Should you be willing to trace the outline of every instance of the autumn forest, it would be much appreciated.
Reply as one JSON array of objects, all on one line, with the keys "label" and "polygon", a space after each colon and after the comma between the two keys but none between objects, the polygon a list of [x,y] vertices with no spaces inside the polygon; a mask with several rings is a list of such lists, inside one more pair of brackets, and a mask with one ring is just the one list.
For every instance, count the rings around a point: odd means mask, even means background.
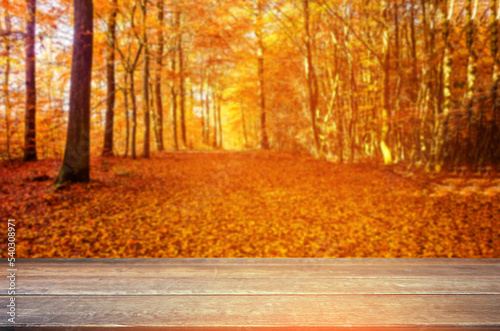
[{"label": "autumn forest", "polygon": [[500,53],[499,48],[500,0],[121,0],[0,0],[0,217],[18,219],[18,254],[22,257],[500,257]]}]

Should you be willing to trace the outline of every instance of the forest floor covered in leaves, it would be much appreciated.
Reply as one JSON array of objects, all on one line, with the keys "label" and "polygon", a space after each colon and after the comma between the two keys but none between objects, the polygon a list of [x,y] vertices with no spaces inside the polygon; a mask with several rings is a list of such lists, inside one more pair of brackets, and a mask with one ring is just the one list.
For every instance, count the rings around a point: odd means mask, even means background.
[{"label": "forest floor covered in leaves", "polygon": [[[242,152],[168,153],[158,154],[150,159],[92,158],[91,183],[74,185],[54,192],[52,183],[60,166],[60,161],[46,160],[33,163],[0,164],[0,217],[4,220],[15,218],[17,257],[500,257],[500,180],[496,174],[430,177],[365,165],[340,165],[307,157],[282,153],[246,151]],[[6,230],[0,234],[3,257],[6,257]]]}]

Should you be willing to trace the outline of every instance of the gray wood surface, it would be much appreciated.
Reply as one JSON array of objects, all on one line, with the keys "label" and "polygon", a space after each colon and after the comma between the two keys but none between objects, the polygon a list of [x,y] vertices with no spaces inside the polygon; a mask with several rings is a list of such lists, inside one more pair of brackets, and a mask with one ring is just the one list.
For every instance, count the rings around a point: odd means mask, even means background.
[{"label": "gray wood surface", "polygon": [[[271,278],[256,278],[249,281],[249,278],[220,278],[206,279],[202,278],[128,277],[117,278],[113,277],[78,277],[66,278],[61,276],[42,278],[33,276],[29,277],[21,277],[18,282],[20,293],[26,295],[184,295],[290,295],[363,294],[500,294],[500,282],[492,282],[491,279],[479,277],[440,277],[435,279],[425,278],[338,278],[334,279],[288,278],[279,279]],[[6,290],[0,292],[5,295]]]},{"label": "gray wood surface", "polygon": [[[500,259],[19,259],[17,265],[16,293],[17,327],[44,329],[59,327],[88,330],[126,326],[154,329],[264,330],[280,328],[284,329],[372,328],[378,330],[389,328],[477,330],[482,329],[500,330]],[[0,277],[0,307],[6,307],[8,302],[6,277]],[[6,314],[1,314],[0,327],[10,326]],[[0,261],[7,268],[6,258]]]}]

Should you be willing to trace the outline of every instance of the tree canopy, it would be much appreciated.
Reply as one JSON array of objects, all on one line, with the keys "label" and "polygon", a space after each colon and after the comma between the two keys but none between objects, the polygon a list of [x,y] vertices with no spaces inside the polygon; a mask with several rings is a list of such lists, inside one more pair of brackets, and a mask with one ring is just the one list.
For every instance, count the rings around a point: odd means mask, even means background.
[{"label": "tree canopy", "polygon": [[[362,0],[238,0],[234,1],[107,0],[94,3],[94,57],[92,75],[90,140],[92,154],[137,155],[136,149],[148,157],[151,142],[152,150],[175,149],[223,149],[266,148],[312,153],[338,162],[376,160],[389,164],[404,162],[431,170],[462,166],[481,167],[495,165],[499,160],[498,99],[499,66],[498,41],[498,4],[496,0],[388,0],[377,2]],[[30,2],[2,0],[1,12],[2,50],[0,57],[3,84],[0,153],[5,160],[27,153],[33,158],[33,145],[41,158],[62,157],[68,119],[73,17],[70,0],[38,0],[36,7],[36,38],[30,38]],[[25,57],[26,40],[35,42],[36,68]],[[35,72],[37,85],[25,85],[27,71]],[[23,134],[36,129],[36,138]],[[36,106],[36,122],[31,114]]]}]

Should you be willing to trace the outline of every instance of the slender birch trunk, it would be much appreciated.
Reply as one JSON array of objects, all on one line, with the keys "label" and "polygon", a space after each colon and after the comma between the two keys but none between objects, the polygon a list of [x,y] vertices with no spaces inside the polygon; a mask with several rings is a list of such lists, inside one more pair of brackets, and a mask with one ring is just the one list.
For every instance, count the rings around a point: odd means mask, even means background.
[{"label": "slender birch trunk", "polygon": [[474,96],[476,89],[477,63],[477,54],[474,47],[475,27],[476,22],[475,21],[477,10],[478,0],[466,0],[465,6],[466,12],[466,43],[468,51],[467,72],[467,85],[466,102],[465,102],[467,114],[467,123],[468,137],[466,145],[466,158],[468,162],[472,161],[473,149],[472,115],[473,115]]},{"label": "slender birch trunk", "polygon": [[453,50],[449,36],[450,32],[450,22],[453,12],[454,0],[446,0],[443,15],[442,30],[443,28],[443,38],[445,45],[445,51],[443,59],[443,102],[441,120],[438,124],[437,133],[438,131],[436,146],[436,155],[434,156],[435,170],[437,172],[441,171],[445,160],[446,154],[443,149],[445,143],[450,111],[451,111],[451,84],[452,62]]},{"label": "slender birch trunk", "polygon": [[384,0],[383,11],[384,22],[383,39],[383,106],[381,119],[382,123],[380,142],[381,151],[384,159],[384,164],[388,165],[392,164],[392,158],[391,151],[388,145],[389,127],[389,118],[391,114],[390,109],[390,51],[389,20],[389,5],[388,0]]}]

